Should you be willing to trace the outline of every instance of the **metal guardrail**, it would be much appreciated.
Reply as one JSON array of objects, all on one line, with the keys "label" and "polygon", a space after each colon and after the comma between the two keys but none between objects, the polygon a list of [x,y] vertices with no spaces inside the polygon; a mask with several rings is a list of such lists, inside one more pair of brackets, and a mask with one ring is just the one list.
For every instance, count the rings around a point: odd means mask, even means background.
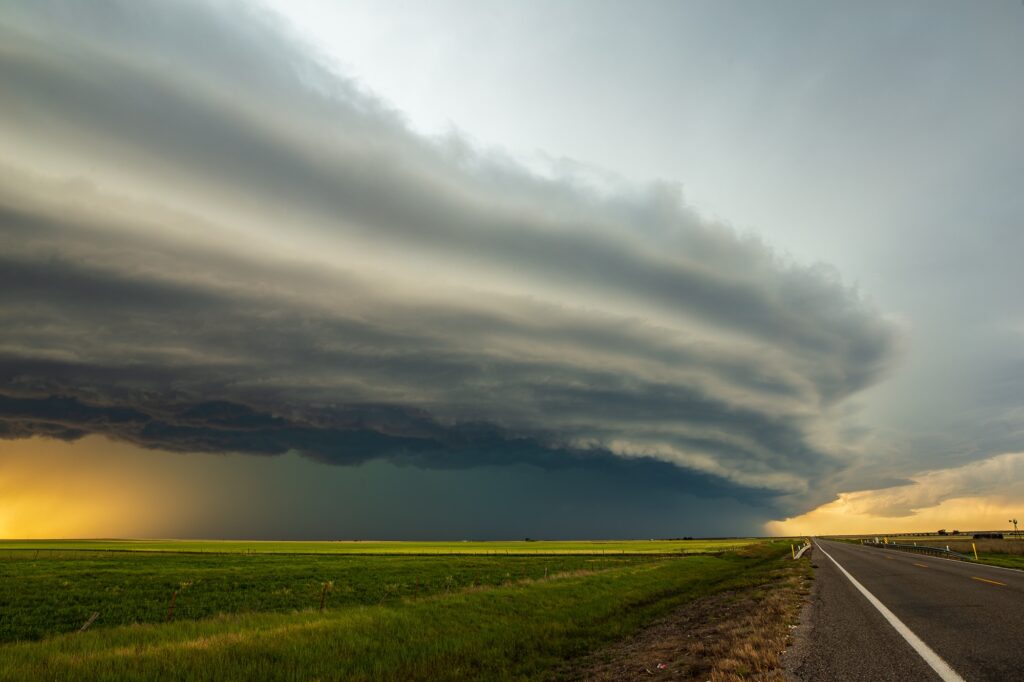
[{"label": "metal guardrail", "polygon": [[965,561],[974,561],[971,557],[949,549],[945,548],[922,545],[912,545],[896,543],[887,543],[862,540],[863,545],[876,547],[886,549],[891,549],[919,553]]},{"label": "metal guardrail", "polygon": [[791,544],[792,558],[795,560],[800,558],[808,550],[812,547],[810,540],[805,540],[805,542],[802,546],[798,547],[794,544]]}]

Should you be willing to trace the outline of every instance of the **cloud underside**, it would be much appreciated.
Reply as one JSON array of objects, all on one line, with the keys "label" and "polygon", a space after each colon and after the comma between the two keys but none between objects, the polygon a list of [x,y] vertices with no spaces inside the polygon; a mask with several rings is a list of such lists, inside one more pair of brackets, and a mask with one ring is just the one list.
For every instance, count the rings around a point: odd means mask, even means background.
[{"label": "cloud underside", "polygon": [[904,484],[874,489],[840,493],[836,499],[800,516],[767,524],[768,532],[775,534],[919,532],[923,529],[997,530],[1008,527],[1007,519],[1019,516],[1019,493],[1024,482],[1024,453],[1006,453],[988,457],[959,466],[921,472]]},{"label": "cloud underside", "polygon": [[454,135],[440,140],[418,138],[395,114],[330,69],[270,17],[243,4],[177,3],[156,7],[110,1],[90,4],[17,2],[0,12],[0,78],[5,84],[0,131],[5,153],[0,186],[0,436],[74,438],[95,433],[156,449],[275,455],[291,450],[330,464],[354,464],[378,457],[422,467],[463,467],[523,462],[546,468],[595,466],[628,472],[652,466],[685,490],[775,500],[837,474],[847,454],[835,433],[842,401],[879,379],[893,350],[892,329],[826,268],[792,265],[758,241],[698,217],[668,185],[598,192],[571,178],[542,179],[500,155],[478,151]]},{"label": "cloud underside", "polygon": [[1018,499],[1020,487],[1024,482],[1024,453],[1007,453],[986,458],[956,467],[927,471],[914,476],[908,484],[873,490],[858,491],[843,494],[838,502],[855,516],[896,518],[913,516],[925,510],[937,507],[951,500],[962,498],[975,498],[986,499],[992,502]]}]

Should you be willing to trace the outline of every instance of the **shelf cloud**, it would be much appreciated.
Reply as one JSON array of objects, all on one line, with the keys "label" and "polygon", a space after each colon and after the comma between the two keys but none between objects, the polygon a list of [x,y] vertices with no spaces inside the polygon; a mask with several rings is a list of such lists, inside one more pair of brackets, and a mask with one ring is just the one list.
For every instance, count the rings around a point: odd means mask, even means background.
[{"label": "shelf cloud", "polygon": [[689,208],[674,184],[593,188],[583,179],[541,177],[503,155],[476,148],[455,134],[433,139],[413,133],[398,114],[348,80],[268,13],[246,3],[104,1],[86,4],[52,1],[7,3],[0,24],[0,144],[5,150],[0,186],[0,437],[78,439],[91,433],[160,450],[277,455],[292,451],[326,464],[351,465],[377,459],[423,468],[462,468],[524,463],[544,469],[592,467],[651,477],[692,494],[726,495],[789,509],[830,499],[830,484],[856,455],[839,437],[845,400],[883,378],[898,345],[897,329],[825,266],[803,266]]}]

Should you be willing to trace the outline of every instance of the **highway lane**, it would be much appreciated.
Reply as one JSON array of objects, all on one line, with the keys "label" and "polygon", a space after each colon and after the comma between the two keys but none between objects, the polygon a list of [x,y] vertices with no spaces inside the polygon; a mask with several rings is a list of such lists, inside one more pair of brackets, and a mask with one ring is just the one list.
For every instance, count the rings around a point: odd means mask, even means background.
[{"label": "highway lane", "polygon": [[[1024,680],[1024,572],[839,542],[815,540],[823,549],[964,680]],[[941,678],[823,552],[816,548],[813,558],[818,570],[809,631],[803,644],[804,655],[792,675],[800,680],[936,680]]]}]

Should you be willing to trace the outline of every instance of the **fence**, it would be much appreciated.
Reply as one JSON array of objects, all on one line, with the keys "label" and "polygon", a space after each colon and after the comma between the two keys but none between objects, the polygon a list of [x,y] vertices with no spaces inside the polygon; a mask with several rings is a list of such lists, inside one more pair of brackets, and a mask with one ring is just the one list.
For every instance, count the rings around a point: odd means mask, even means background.
[{"label": "fence", "polygon": [[964,561],[972,561],[971,557],[949,549],[945,548],[922,545],[912,545],[896,543],[887,543],[862,540],[863,545],[871,546],[886,549],[890,549],[925,554]]}]

